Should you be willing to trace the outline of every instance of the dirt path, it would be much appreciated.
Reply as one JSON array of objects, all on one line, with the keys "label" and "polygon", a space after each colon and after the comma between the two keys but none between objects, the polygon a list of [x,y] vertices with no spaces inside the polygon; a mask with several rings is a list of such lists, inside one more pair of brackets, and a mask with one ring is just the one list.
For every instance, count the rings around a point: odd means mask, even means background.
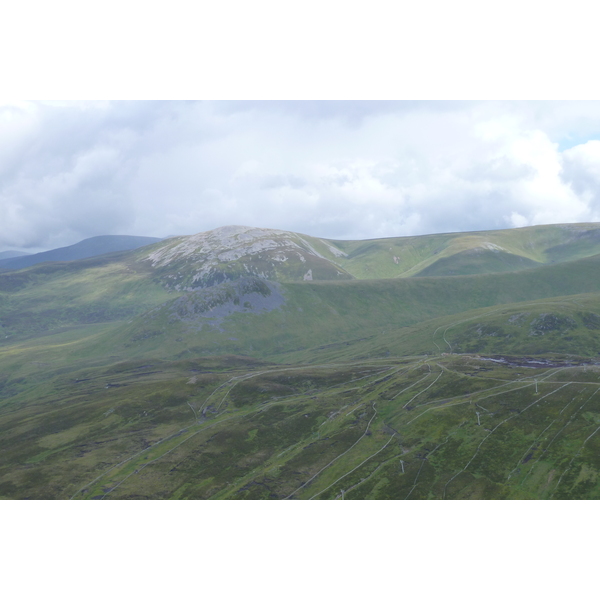
[{"label": "dirt path", "polygon": [[374,413],[368,423],[366,428],[364,432],[354,444],[344,452],[339,455],[331,461],[308,480],[295,490],[288,496],[284,499],[289,499],[300,490],[305,487],[321,473],[330,466],[355,447],[367,434],[370,426],[377,414],[374,402],[373,407]]}]

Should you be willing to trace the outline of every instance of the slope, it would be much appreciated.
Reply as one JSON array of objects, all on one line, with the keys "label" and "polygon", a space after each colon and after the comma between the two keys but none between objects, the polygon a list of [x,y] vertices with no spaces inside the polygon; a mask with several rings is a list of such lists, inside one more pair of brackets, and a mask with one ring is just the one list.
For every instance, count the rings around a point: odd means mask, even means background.
[{"label": "slope", "polygon": [[269,280],[286,281],[341,280],[353,277],[320,252],[333,256],[337,249],[320,240],[285,231],[237,226],[229,226],[194,235],[173,238],[164,242],[139,260],[150,262],[157,275],[169,288],[177,291],[203,288],[242,277],[254,276]]},{"label": "slope", "polygon": [[546,266],[522,272],[472,276],[360,281],[285,283],[265,282],[255,278],[247,278],[185,293],[119,327],[115,334],[107,334],[104,342],[97,341],[97,351],[123,356],[182,357],[227,353],[260,357],[278,362],[296,360],[310,361],[315,347],[345,343],[358,338],[369,338],[445,315],[453,315],[473,309],[568,295],[600,292],[600,280],[596,277],[600,266],[600,257],[591,257],[569,263]]},{"label": "slope", "polygon": [[[177,250],[164,265],[158,262],[187,239],[167,240],[147,249],[67,263],[43,265],[0,275],[0,320],[9,336],[0,347],[0,498],[270,498],[274,499],[581,498],[600,498],[600,372],[597,358],[600,342],[600,255],[514,272],[447,277],[341,280],[341,268],[324,274],[334,281],[305,281],[303,272],[279,270],[273,257],[296,252],[297,261],[345,259],[312,240],[287,239],[285,247],[257,248],[253,231],[250,242],[241,239],[217,285],[219,262],[212,264],[210,241],[194,248],[209,249],[190,261]],[[567,256],[593,251],[593,243],[583,235],[580,246],[554,251]],[[208,263],[207,277],[194,278]]]},{"label": "slope", "polygon": [[91,366],[61,374],[43,383],[43,395],[31,389],[11,398],[10,406],[0,405],[0,498],[184,499],[331,499],[600,498],[600,393],[600,369],[594,361],[556,357],[533,364],[486,361],[478,357],[437,355],[334,362],[311,365],[272,365],[238,357],[176,361],[129,361],[103,367]]},{"label": "slope", "polygon": [[[161,344],[166,352],[195,348],[199,352],[251,352],[266,356],[373,334],[378,328],[397,327],[474,308],[535,299],[598,291],[598,255],[514,272],[447,277],[417,277],[353,280],[351,275],[326,257],[327,252],[334,256],[333,246],[287,232],[232,227],[187,237],[164,240],[149,247],[77,261],[37,265],[25,270],[0,273],[0,331],[2,343],[71,326],[131,319],[175,297],[185,295],[192,310],[183,320],[166,318],[167,306],[119,330],[118,338],[132,352],[143,352]],[[251,307],[239,312],[247,300],[220,317],[226,323],[215,330],[206,314],[202,293],[216,285],[227,286],[254,278],[279,285],[286,302],[260,315]],[[225,303],[241,295],[233,288],[219,299],[220,291],[211,302]],[[176,350],[173,340],[185,337]],[[547,237],[542,228],[531,228]],[[346,260],[339,252],[335,261]],[[549,228],[555,234],[563,229]],[[187,311],[182,303],[178,311]]]},{"label": "slope", "polygon": [[24,270],[0,272],[0,344],[9,343],[26,337],[49,333],[61,328],[103,322],[111,322],[133,317],[169,299],[172,293],[154,279],[150,265],[135,262],[135,254],[124,252],[70,262],[39,264]]},{"label": "slope", "polygon": [[600,225],[596,223],[539,226],[493,231],[443,234],[358,241],[329,241],[347,254],[338,261],[353,276],[360,279],[404,277],[419,275],[454,275],[501,272],[508,270],[518,270],[595,255],[600,252]]},{"label": "slope", "polygon": [[62,261],[73,261],[119,251],[130,250],[158,242],[160,238],[118,235],[106,235],[85,239],[73,245],[31,255],[21,256],[0,260],[0,269],[9,270],[19,270],[40,263]]},{"label": "slope", "polygon": [[1,252],[0,253],[0,261],[2,260],[19,257],[26,256],[28,255],[28,253],[19,251],[3,251]]}]

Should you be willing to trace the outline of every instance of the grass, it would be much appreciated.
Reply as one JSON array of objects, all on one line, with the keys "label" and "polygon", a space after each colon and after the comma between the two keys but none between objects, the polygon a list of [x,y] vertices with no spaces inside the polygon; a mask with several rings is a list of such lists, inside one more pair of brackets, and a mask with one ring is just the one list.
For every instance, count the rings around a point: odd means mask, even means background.
[{"label": "grass", "polygon": [[[331,242],[348,254],[347,258],[339,260],[339,264],[357,279],[368,279],[402,277],[473,274],[512,271],[538,267],[542,265],[579,259],[599,254],[598,223],[583,224],[539,226],[506,230],[427,235],[423,236],[356,241],[339,241]],[[492,251],[486,247],[492,243],[496,248]]]},{"label": "grass", "polygon": [[[360,344],[364,347],[388,345],[388,351],[397,355],[396,337],[405,338],[405,329],[438,318],[460,314],[471,310],[521,302],[537,302],[546,298],[563,297],[567,294],[594,294],[600,291],[600,282],[596,276],[600,259],[594,257],[571,263],[548,266],[525,272],[455,277],[415,278],[388,280],[296,283],[280,284],[279,289],[286,303],[275,310],[254,314],[236,312],[216,322],[200,313],[189,320],[173,318],[174,301],[139,317],[96,340],[90,353],[99,356],[108,354],[126,357],[182,358],[200,355],[239,354],[260,357],[278,362],[303,361],[311,362],[314,357],[336,352],[341,356],[352,356]],[[589,352],[595,341],[593,330],[586,326],[569,345],[562,335],[554,336],[561,352],[576,351],[580,342],[585,344],[581,351]],[[513,350],[517,352],[518,342],[527,342],[526,352],[549,351],[548,337],[517,336],[517,324],[509,327],[514,339]],[[491,335],[477,334],[469,343],[461,342],[465,352],[493,351],[498,342]],[[436,351],[429,333],[425,344],[408,343],[402,353]],[[191,301],[201,304],[202,291],[189,294]],[[594,318],[590,309],[586,318]],[[577,323],[582,324],[581,317],[576,317]]]},{"label": "grass", "polygon": [[0,345],[64,328],[76,325],[112,322],[130,318],[171,298],[172,294],[152,278],[147,267],[135,263],[128,253],[115,255],[66,263],[46,264],[38,265],[16,272],[0,273],[0,319],[2,339]]},{"label": "grass", "polygon": [[234,358],[208,364],[188,362],[143,365],[129,364],[86,371],[86,382],[55,378],[44,401],[45,410],[23,403],[16,410],[0,412],[1,443],[0,492],[4,497],[37,498],[209,498],[322,499],[345,498],[593,498],[598,496],[597,432],[600,428],[600,369],[589,361],[576,365],[553,358],[555,365],[533,369],[516,365],[487,363],[471,356],[452,355],[311,366],[244,365]]},{"label": "grass", "polygon": [[[276,287],[286,301],[272,310],[249,312],[241,301],[236,312],[218,319],[207,318],[202,293],[175,292],[143,259],[143,250],[73,263],[42,265],[0,276],[0,430],[0,498],[174,498],[263,499],[599,498],[600,402],[600,287],[598,267],[594,229],[568,226],[405,239],[330,243],[349,255],[337,256],[325,241],[308,239],[313,248],[357,277],[385,276],[389,279],[293,282],[294,274]],[[568,261],[524,270],[445,277],[401,277],[396,267],[407,266],[413,275],[448,258],[465,268],[482,267],[499,257],[493,251],[477,263],[469,252],[483,240],[500,245],[529,262]],[[172,308],[188,301],[199,309],[191,318],[177,319]],[[221,308],[235,304],[235,294],[216,295],[214,287],[209,295]]]}]

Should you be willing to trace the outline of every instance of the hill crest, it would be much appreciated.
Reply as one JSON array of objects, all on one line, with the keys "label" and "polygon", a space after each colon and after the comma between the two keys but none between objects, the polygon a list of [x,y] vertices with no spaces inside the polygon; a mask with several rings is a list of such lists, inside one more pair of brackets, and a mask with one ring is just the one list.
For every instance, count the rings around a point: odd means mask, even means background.
[{"label": "hill crest", "polygon": [[363,240],[331,240],[283,230],[242,226],[227,226],[188,236],[180,236],[166,240],[141,257],[143,261],[149,261],[172,290],[187,291],[247,276],[286,282],[320,280],[375,279],[496,273],[525,270],[600,254],[600,223],[538,226],[514,229]]},{"label": "hill crest", "polygon": [[343,251],[323,240],[287,231],[243,226],[226,226],[193,235],[172,238],[144,256],[142,260],[149,261],[155,269],[171,272],[166,276],[170,288],[188,291],[197,287],[208,287],[222,282],[247,276],[286,281],[304,281],[353,278],[332,259],[346,255]]},{"label": "hill crest", "polygon": [[112,235],[105,235],[88,238],[69,246],[58,248],[44,252],[0,260],[0,270],[16,270],[42,263],[51,262],[73,261],[98,256],[109,253],[136,249],[143,246],[159,242],[160,238],[140,236]]}]

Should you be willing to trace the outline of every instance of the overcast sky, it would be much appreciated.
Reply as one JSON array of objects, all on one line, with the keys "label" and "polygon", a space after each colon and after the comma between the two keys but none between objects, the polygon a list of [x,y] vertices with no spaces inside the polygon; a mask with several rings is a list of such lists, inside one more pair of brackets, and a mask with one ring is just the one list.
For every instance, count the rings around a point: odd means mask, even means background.
[{"label": "overcast sky", "polygon": [[40,250],[71,244],[88,237],[105,234],[125,234],[161,237],[174,234],[191,234],[226,225],[246,225],[290,230],[333,239],[353,239],[506,228],[549,223],[600,221],[600,102],[440,102],[357,102],[353,101],[293,102],[182,102],[130,101],[107,103],[3,103],[0,107],[0,249]]}]

